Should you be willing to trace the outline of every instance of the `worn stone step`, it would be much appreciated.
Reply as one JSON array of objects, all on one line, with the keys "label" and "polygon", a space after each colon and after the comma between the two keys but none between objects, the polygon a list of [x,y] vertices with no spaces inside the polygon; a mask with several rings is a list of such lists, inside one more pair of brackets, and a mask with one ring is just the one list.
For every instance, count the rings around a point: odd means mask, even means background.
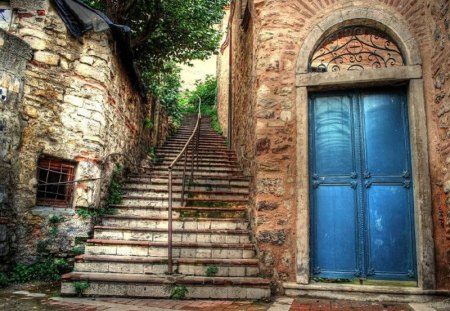
[{"label": "worn stone step", "polygon": [[[203,171],[198,171],[194,170],[193,174],[194,178],[215,177],[237,177],[241,175],[243,173],[240,171],[231,171],[233,170],[227,171],[212,171],[214,170],[207,171],[201,170]],[[168,175],[168,170],[154,170],[150,172],[151,176],[156,177],[167,175]],[[180,170],[175,170],[177,171],[173,171],[173,176],[181,177],[184,171]],[[191,176],[190,171],[186,170],[185,178],[186,177],[187,178]]]},{"label": "worn stone step", "polygon": [[[222,153],[219,152],[215,154],[209,153],[197,153],[201,160],[202,159],[210,160],[237,161],[237,157],[235,155]],[[162,159],[169,160],[173,161],[179,154],[181,152],[171,151],[166,152],[158,151],[155,154],[158,159]],[[190,152],[189,155],[190,157]]]},{"label": "worn stone step", "polygon": [[[222,218],[174,218],[172,225],[174,230],[247,230],[249,226],[247,220],[236,218],[230,218],[226,219]],[[102,218],[102,222],[103,226],[125,227],[134,228],[162,229],[167,230],[168,226],[168,220],[167,216],[163,218],[161,217],[144,217],[136,216],[114,215],[107,215]]]},{"label": "worn stone step", "polygon": [[[195,174],[201,174],[220,173],[239,174],[243,172],[239,167],[233,166],[235,167],[229,166],[199,166],[197,167],[194,162],[193,169]],[[152,173],[168,172],[168,167],[166,166],[158,165],[153,167],[149,172]],[[172,167],[172,172],[175,174],[181,174],[184,170],[184,161],[183,164]],[[191,163],[188,162],[186,166],[186,174],[191,173]]]},{"label": "worn stone step", "polygon": [[[84,256],[77,256],[74,268],[74,272],[118,273],[149,274],[163,274],[168,271],[167,258],[161,257],[118,256],[108,256],[102,255],[98,256],[92,255],[86,255]],[[258,263],[257,259],[207,259],[185,258],[178,258],[173,261],[173,272],[189,276],[207,276],[208,267],[213,266],[217,268],[217,273],[213,276],[220,277],[252,277],[257,276],[259,272]]]},{"label": "worn stone step", "polygon": [[[190,206],[228,206],[234,204],[248,204],[248,196],[242,196],[242,198],[233,196],[218,195],[216,196],[206,196],[203,198],[190,198],[185,195],[184,202],[190,204]],[[159,197],[155,195],[151,197],[137,196],[123,196],[121,205],[128,206],[156,207],[168,207],[169,205],[168,194],[162,194]],[[174,194],[172,201],[172,207],[181,207],[181,195]]]},{"label": "worn stone step", "polygon": [[[186,184],[185,191],[200,192],[229,192],[239,194],[249,194],[248,187],[237,186],[209,185],[199,185],[197,184],[194,186]],[[148,184],[134,183],[126,183],[122,188],[123,191],[143,191],[168,192],[168,186],[166,183],[160,184],[156,184],[152,183]],[[176,184],[172,184],[172,192],[182,192],[182,187],[180,182]]]},{"label": "worn stone step", "polygon": [[[178,229],[173,231],[172,241],[177,242],[206,243],[250,243],[250,234],[248,230],[194,230]],[[131,228],[123,227],[94,226],[94,235],[96,239],[132,240],[141,240],[157,242],[168,242],[168,232],[167,228],[163,229]]]},{"label": "worn stone step", "polygon": [[[193,164],[194,169],[198,171],[207,170],[205,171],[214,170],[232,170],[241,171],[239,166],[235,163],[231,164],[226,164],[218,162],[214,163],[197,161],[195,157],[193,162],[189,157],[186,163],[186,169],[189,170]],[[167,170],[172,163],[171,161],[166,161],[155,164],[150,170],[160,169]],[[184,169],[184,160],[176,163],[174,167],[173,165],[173,170],[180,170],[180,171]]]},{"label": "worn stone step", "polygon": [[[248,192],[238,192],[226,190],[221,191],[217,190],[205,191],[197,191],[190,189],[186,187],[184,195],[185,198],[191,198],[204,199],[208,198],[216,201],[221,199],[221,201],[230,199],[232,201],[243,201],[247,200],[248,196]],[[167,188],[160,191],[149,191],[138,189],[136,190],[127,190],[123,196],[124,199],[129,199],[133,198],[138,199],[160,199],[164,200],[169,198],[169,194]],[[177,199],[181,198],[182,190],[176,191],[172,190],[172,197]]]},{"label": "worn stone step", "polygon": [[118,296],[135,297],[158,298],[166,298],[170,297],[171,286],[178,285],[183,285],[187,289],[186,298],[197,299],[247,299],[251,300],[267,298],[270,297],[270,281],[262,278],[248,277],[243,278],[239,277],[208,277],[186,276],[161,276],[134,274],[100,273],[87,273],[73,272],[63,276],[61,295],[76,295],[77,293],[72,282],[77,281],[89,281],[89,286],[82,294],[86,296]]},{"label": "worn stone step", "polygon": [[[167,257],[168,251],[168,246],[167,242],[134,241],[128,240],[112,240],[90,239],[85,247],[85,254],[92,255],[108,255],[133,256]],[[256,253],[254,245],[249,243],[227,244],[173,242],[172,247],[172,253],[174,257],[198,258],[233,259],[242,259],[255,258]]]},{"label": "worn stone step", "polygon": [[[196,185],[215,186],[240,187],[244,187],[248,188],[249,184],[248,178],[236,177],[238,178],[231,177],[227,178],[217,177],[199,178],[198,175],[194,182]],[[128,179],[128,182],[135,182],[134,179],[140,184],[167,185],[168,181],[167,176],[161,177],[152,177],[148,175],[142,175],[142,178],[137,177],[133,178],[132,177]],[[181,179],[174,176],[172,181],[174,185],[182,185]]]},{"label": "worn stone step", "polygon": [[[203,166],[216,166],[214,165],[223,166],[232,166],[239,167],[238,163],[236,161],[223,159],[213,158],[206,159],[200,157],[198,160],[198,165]],[[175,157],[174,157],[170,159],[164,158],[157,162],[157,165],[167,166],[171,165]],[[196,164],[197,162],[197,158],[195,158]]]},{"label": "worn stone step", "polygon": [[[176,218],[179,218],[191,216],[197,216],[201,215],[206,218],[210,217],[215,218],[245,218],[247,209],[243,207],[229,207],[225,208],[207,207],[173,207],[172,216]],[[132,206],[122,205],[113,205],[112,207],[115,211],[115,215],[137,216],[148,217],[167,217],[169,208],[165,207]]]}]

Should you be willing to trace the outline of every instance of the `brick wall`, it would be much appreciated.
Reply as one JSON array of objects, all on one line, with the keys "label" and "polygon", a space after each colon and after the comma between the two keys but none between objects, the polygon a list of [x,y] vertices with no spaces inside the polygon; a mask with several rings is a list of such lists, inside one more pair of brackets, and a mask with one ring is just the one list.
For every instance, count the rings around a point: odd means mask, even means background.
[{"label": "brick wall", "polygon": [[[11,244],[16,257],[22,261],[29,261],[34,258],[38,241],[49,242],[48,252],[64,256],[68,254],[76,237],[87,237],[91,228],[90,221],[79,218],[75,212],[75,208],[99,207],[103,204],[110,175],[116,163],[129,167],[133,167],[121,154],[125,155],[137,164],[148,152],[151,140],[156,144],[164,139],[168,131],[167,116],[159,104],[141,96],[136,84],[130,80],[128,72],[123,66],[116,52],[118,48],[109,32],[95,33],[89,32],[79,41],[71,37],[55,10],[50,6],[44,17],[31,14],[21,15],[13,21],[10,33],[27,44],[32,49],[32,59],[27,64],[24,74],[23,96],[18,107],[22,129],[14,133],[14,139],[19,139],[21,143],[15,145],[17,173],[13,181],[14,202],[9,205],[14,212],[15,242]],[[36,207],[37,162],[41,154],[77,162],[75,180],[104,178],[96,181],[76,183],[73,203],[67,208]],[[50,238],[48,220],[51,215],[63,215],[65,220],[59,227],[59,235]],[[156,105],[154,110],[157,120],[153,120],[156,125],[152,130],[144,128],[144,120],[151,117],[152,105]]]},{"label": "brick wall", "polygon": [[233,77],[234,93],[233,146],[247,172],[254,172],[256,195],[253,207],[257,224],[256,233],[263,271],[280,281],[295,281],[296,231],[297,203],[296,174],[303,174],[296,169],[296,96],[295,79],[297,60],[302,42],[318,21],[339,8],[366,6],[394,16],[406,24],[418,43],[423,62],[425,97],[426,102],[433,197],[433,210],[438,288],[449,288],[449,205],[450,200],[448,124],[450,85],[448,81],[449,63],[448,49],[449,45],[449,2],[444,0],[425,1],[409,0],[373,0],[363,1],[341,0],[299,0],[295,1],[251,0],[253,29],[248,33],[236,29],[233,33]]}]

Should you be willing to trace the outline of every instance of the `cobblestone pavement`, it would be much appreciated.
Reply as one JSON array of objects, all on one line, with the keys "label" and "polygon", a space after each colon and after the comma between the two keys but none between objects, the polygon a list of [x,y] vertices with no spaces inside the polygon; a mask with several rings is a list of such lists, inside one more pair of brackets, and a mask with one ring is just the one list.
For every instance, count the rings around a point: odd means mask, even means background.
[{"label": "cobblestone pavement", "polygon": [[438,302],[434,304],[407,304],[385,303],[359,302],[336,300],[280,297],[273,302],[235,301],[180,300],[154,299],[110,298],[74,298],[58,297],[59,284],[29,284],[0,290],[0,311],[42,311],[51,310],[60,311],[64,310],[73,311],[159,311],[176,310],[199,311],[323,311],[339,310],[344,311],[450,311],[450,301]]}]

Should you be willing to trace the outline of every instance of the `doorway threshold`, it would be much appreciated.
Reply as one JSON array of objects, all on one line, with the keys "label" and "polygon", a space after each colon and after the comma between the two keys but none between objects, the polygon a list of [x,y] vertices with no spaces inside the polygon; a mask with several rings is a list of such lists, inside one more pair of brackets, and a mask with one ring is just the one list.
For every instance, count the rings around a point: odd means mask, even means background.
[{"label": "doorway threshold", "polygon": [[286,296],[297,297],[307,297],[337,299],[361,301],[380,301],[403,302],[427,302],[439,299],[439,296],[448,296],[450,291],[442,290],[426,290],[421,288],[415,287],[389,286],[367,285],[341,284],[319,283],[314,283],[306,285],[293,283],[282,283]]}]

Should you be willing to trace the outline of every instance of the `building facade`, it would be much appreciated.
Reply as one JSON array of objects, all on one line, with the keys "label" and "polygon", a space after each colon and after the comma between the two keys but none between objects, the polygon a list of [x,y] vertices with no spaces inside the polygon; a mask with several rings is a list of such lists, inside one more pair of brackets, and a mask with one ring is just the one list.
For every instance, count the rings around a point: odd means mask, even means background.
[{"label": "building facade", "polygon": [[92,228],[91,218],[83,218],[78,211],[91,209],[104,206],[112,173],[117,166],[132,170],[149,151],[150,146],[163,141],[168,131],[166,113],[158,103],[142,95],[138,84],[120,56],[120,49],[109,31],[87,32],[81,40],[73,38],[50,1],[0,1],[0,12],[2,19],[0,34],[0,213],[0,258],[2,269],[10,267],[13,262],[33,262],[37,255],[66,257],[71,255],[75,243],[88,237]]},{"label": "building facade", "polygon": [[285,291],[293,294],[342,290],[346,285],[323,283],[338,279],[344,282],[357,282],[363,285],[395,285],[401,282],[417,293],[449,289],[450,229],[448,153],[448,105],[450,98],[449,70],[450,26],[450,3],[446,1],[381,0],[359,1],[345,0],[281,1],[259,0],[239,0],[232,3],[228,40],[223,49],[231,51],[231,58],[222,54],[221,63],[231,62],[230,72],[220,71],[219,95],[229,87],[223,75],[232,77],[231,96],[219,96],[220,120],[223,126],[228,125],[228,136],[244,171],[252,177],[252,219],[263,272],[281,284]]}]

